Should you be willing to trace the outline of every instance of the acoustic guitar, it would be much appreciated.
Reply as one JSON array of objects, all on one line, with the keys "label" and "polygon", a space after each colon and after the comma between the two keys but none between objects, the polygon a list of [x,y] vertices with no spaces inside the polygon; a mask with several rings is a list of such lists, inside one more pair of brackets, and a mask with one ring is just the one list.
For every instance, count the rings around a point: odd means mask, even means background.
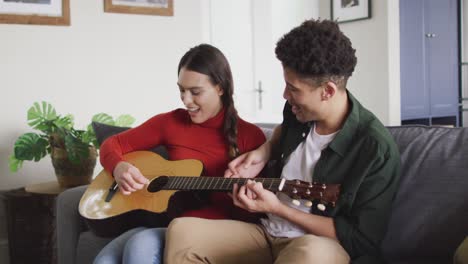
[{"label": "acoustic guitar", "polygon": [[[79,205],[79,212],[85,219],[91,230],[99,236],[115,236],[126,230],[138,226],[167,226],[169,219],[166,213],[172,197],[177,190],[192,191],[231,191],[235,183],[242,185],[246,183],[248,179],[242,178],[200,177],[203,167],[201,162],[193,159],[169,161],[153,152],[147,151],[136,151],[124,155],[125,160],[137,167],[143,175],[150,180],[149,186],[125,196],[120,192],[111,174],[104,170],[100,172],[88,187],[81,199]],[[282,192],[296,200],[292,201],[297,203],[299,198],[311,201],[304,204],[312,207],[312,201],[316,202],[318,208],[324,210],[326,205],[334,206],[338,198],[340,189],[340,184],[326,184],[312,183],[296,180],[288,180],[277,178],[254,178],[258,182],[262,182],[264,188],[276,192]]]}]

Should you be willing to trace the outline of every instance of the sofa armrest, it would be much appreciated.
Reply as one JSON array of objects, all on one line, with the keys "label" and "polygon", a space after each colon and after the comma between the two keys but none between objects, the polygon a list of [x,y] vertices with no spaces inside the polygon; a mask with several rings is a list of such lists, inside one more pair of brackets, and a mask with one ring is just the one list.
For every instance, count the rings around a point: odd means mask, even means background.
[{"label": "sofa armrest", "polygon": [[76,250],[80,234],[83,230],[85,225],[80,216],[78,210],[80,200],[87,187],[88,186],[78,186],[80,187],[71,188],[63,192],[57,197],[56,208],[57,246],[57,252],[58,264],[75,263],[76,255]]}]

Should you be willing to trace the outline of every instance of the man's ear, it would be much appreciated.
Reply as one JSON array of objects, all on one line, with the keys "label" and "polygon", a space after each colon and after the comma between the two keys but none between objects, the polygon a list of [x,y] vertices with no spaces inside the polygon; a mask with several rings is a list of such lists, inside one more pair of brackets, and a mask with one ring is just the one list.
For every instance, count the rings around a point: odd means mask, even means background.
[{"label": "man's ear", "polygon": [[326,82],[323,88],[322,93],[322,99],[324,100],[328,100],[332,98],[336,93],[338,90],[338,88],[334,82],[329,81],[327,82]]}]

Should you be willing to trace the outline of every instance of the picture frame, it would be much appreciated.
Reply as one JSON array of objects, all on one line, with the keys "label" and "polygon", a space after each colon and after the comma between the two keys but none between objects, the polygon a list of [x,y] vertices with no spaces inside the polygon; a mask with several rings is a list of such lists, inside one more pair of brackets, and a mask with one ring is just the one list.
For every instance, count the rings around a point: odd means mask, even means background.
[{"label": "picture frame", "polygon": [[371,18],[371,0],[331,0],[331,19],[340,23],[350,22],[355,21]]},{"label": "picture frame", "polygon": [[173,0],[104,0],[104,11],[114,13],[139,14],[148,15],[169,16],[173,16]]},{"label": "picture frame", "polygon": [[70,26],[70,4],[69,0],[0,0],[0,23],[5,24],[18,24],[39,25]]}]

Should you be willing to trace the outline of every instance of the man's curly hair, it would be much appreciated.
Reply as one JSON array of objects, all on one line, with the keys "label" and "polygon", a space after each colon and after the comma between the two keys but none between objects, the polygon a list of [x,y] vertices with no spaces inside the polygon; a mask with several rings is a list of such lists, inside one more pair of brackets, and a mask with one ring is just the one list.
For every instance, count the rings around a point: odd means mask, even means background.
[{"label": "man's curly hair", "polygon": [[352,75],[357,61],[351,42],[340,30],[336,22],[328,20],[315,20],[311,19],[304,22],[299,26],[295,28],[281,38],[278,42],[275,51],[277,58],[282,62],[283,66],[292,70],[302,77],[316,78],[318,77],[333,78],[342,78],[346,81],[348,77]]}]

